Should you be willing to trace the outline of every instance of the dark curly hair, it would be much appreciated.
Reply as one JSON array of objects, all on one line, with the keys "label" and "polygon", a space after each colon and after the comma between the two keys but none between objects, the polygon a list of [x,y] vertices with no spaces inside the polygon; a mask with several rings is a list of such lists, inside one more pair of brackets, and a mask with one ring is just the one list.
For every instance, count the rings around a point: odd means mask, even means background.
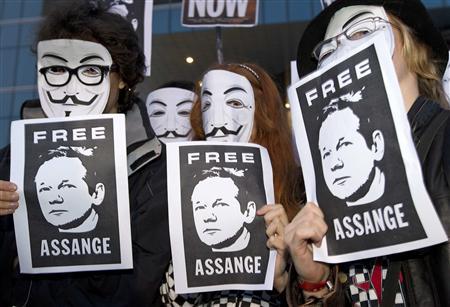
[{"label": "dark curly hair", "polygon": [[144,79],[145,65],[145,58],[139,43],[138,37],[130,23],[120,15],[108,12],[108,6],[101,1],[89,0],[76,0],[74,1],[62,1],[46,16],[39,28],[33,48],[34,53],[37,49],[36,46],[39,41],[55,39],[76,39],[96,42],[102,45],[110,52],[113,61],[118,67],[118,72],[122,80],[126,83],[126,87],[119,92],[119,112],[126,112],[138,98],[134,93],[135,86]]}]

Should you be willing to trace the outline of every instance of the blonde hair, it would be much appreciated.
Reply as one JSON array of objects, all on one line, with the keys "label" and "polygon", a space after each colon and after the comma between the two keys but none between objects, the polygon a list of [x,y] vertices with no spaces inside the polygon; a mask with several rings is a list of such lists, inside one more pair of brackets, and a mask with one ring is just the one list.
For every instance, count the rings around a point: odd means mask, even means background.
[{"label": "blonde hair", "polygon": [[389,14],[390,23],[399,30],[403,45],[402,54],[410,71],[411,71],[417,75],[419,91],[420,95],[424,96],[437,102],[444,108],[448,108],[448,105],[446,97],[442,84],[439,60],[435,58],[431,49],[429,46],[419,41],[411,28],[406,25],[397,17]]}]

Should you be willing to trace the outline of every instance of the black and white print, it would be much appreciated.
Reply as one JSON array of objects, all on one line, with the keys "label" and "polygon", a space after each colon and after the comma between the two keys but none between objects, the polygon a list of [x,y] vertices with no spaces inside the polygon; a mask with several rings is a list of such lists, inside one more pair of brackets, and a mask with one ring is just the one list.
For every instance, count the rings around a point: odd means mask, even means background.
[{"label": "black and white print", "polygon": [[322,8],[323,9],[327,8],[329,6],[335,1],[337,0],[320,0],[320,1]]},{"label": "black and white print", "polygon": [[181,15],[181,24],[186,27],[251,27],[258,24],[258,18],[259,0],[245,0],[235,1],[213,0],[183,0],[181,4],[182,8]]},{"label": "black and white print", "polygon": [[[21,208],[14,216],[21,272],[33,273],[95,270],[132,267],[130,231],[128,208],[128,189],[126,183],[119,187],[117,182],[127,182],[124,138],[114,134],[124,126],[124,118],[119,115],[81,120],[80,118],[71,120],[53,119],[15,121],[12,127],[12,149],[20,158],[12,161],[11,181],[18,183],[21,194]],[[121,167],[117,164],[121,160]]]},{"label": "black and white print", "polygon": [[151,71],[151,62],[152,40],[152,20],[153,0],[102,0],[109,6],[109,11],[120,15],[129,21],[138,36],[140,43],[146,57],[145,62],[147,68],[146,75],[150,77]]},{"label": "black and white print", "polygon": [[347,261],[400,252],[435,244],[447,239],[424,186],[419,164],[412,140],[397,80],[391,59],[382,52],[386,47],[376,38],[347,57],[304,78],[290,88],[289,93],[293,108],[294,129],[303,169],[308,200],[316,202],[325,214],[325,221],[329,227],[323,246],[315,251],[315,259],[331,262]]},{"label": "black and white print", "polygon": [[168,178],[170,234],[174,267],[175,287],[177,293],[185,293],[218,290],[240,289],[245,290],[271,289],[273,278],[273,254],[266,246],[265,226],[263,217],[256,215],[256,211],[267,203],[273,203],[273,187],[270,161],[266,150],[258,145],[214,142],[184,142],[168,144]]}]

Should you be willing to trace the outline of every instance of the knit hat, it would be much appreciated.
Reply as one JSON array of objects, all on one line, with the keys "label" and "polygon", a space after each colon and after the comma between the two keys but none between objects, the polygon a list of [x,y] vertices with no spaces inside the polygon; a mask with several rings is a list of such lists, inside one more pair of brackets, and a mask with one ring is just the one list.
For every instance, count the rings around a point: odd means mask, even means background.
[{"label": "knit hat", "polygon": [[297,53],[297,67],[300,78],[317,69],[317,60],[312,56],[312,52],[315,46],[323,40],[329,23],[334,14],[342,8],[357,5],[366,5],[383,6],[387,12],[399,18],[405,24],[413,30],[417,38],[423,43],[429,46],[438,62],[441,78],[445,70],[449,56],[447,45],[440,32],[434,25],[426,9],[420,0],[337,0],[325,9],[309,23],[302,36],[299,43]]}]

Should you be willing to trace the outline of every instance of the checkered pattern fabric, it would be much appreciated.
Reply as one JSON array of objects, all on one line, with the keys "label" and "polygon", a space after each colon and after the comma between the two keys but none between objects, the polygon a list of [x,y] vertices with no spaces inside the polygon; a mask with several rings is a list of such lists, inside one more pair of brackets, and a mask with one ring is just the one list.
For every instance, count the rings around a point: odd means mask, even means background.
[{"label": "checkered pattern fabric", "polygon": [[233,290],[217,292],[212,292],[176,295],[174,287],[173,267],[171,262],[166,273],[162,284],[160,290],[162,301],[166,306],[177,307],[187,307],[191,306],[206,307],[229,307],[233,306],[244,307],[267,307],[280,306],[281,304],[276,293],[264,291],[243,291]]},{"label": "checkered pattern fabric", "polygon": [[[350,280],[349,290],[352,303],[353,306],[368,307],[375,307],[379,306],[379,302],[372,279],[372,274],[375,266],[359,265],[351,265],[348,273]],[[395,307],[404,307],[406,306],[403,293],[403,286],[399,280],[397,286],[397,292],[395,298]],[[387,261],[382,261],[382,284],[386,277],[387,273]]]}]

